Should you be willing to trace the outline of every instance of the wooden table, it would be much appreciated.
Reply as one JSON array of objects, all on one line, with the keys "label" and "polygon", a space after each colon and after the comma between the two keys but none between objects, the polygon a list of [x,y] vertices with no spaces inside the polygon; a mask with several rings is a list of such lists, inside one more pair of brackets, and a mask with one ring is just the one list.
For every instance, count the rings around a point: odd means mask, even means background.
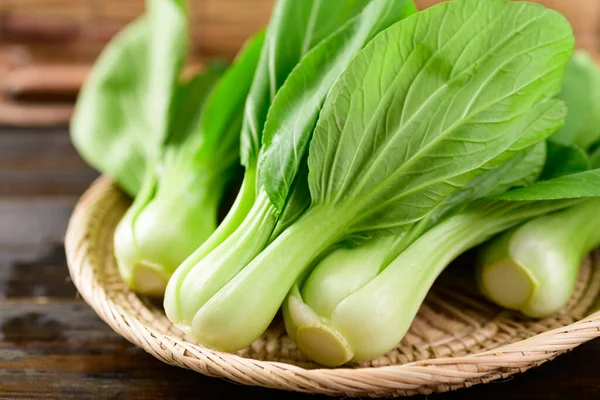
[{"label": "wooden table", "polygon": [[[71,146],[66,129],[42,130],[0,128],[0,399],[189,399],[217,399],[252,397],[270,399],[298,399],[315,400],[319,397],[240,386],[163,364],[117,335],[79,298],[69,278],[62,241],[68,218],[77,198],[97,175],[80,160]],[[600,399],[600,340],[596,340],[537,369],[501,382],[445,394],[428,396],[427,400],[472,399],[561,399]],[[413,397],[422,400],[427,397]]]}]

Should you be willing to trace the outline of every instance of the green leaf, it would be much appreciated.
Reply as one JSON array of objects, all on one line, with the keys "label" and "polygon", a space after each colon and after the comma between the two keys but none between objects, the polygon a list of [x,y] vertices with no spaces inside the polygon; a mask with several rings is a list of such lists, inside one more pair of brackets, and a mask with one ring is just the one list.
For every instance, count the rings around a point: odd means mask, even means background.
[{"label": "green leaf", "polygon": [[509,2],[502,0],[458,0],[427,9],[393,26],[380,34],[356,56],[331,91],[322,112],[310,147],[309,164],[309,183],[313,204],[350,205],[351,227],[353,232],[402,231],[403,227],[419,220],[457,189],[484,172],[481,167],[510,148],[534,122],[565,118],[554,101],[539,101],[554,96],[559,92],[565,66],[574,46],[572,31],[567,21],[559,14],[534,4]]},{"label": "green leaf", "polygon": [[565,125],[553,138],[555,142],[565,145],[575,145],[587,151],[592,144],[600,140],[600,70],[594,60],[584,50],[579,50],[569,62],[564,78],[562,91],[559,97],[565,100],[569,109],[569,113]]},{"label": "green leaf", "polygon": [[196,158],[213,160],[215,167],[230,166],[233,162],[237,163],[239,159],[240,132],[242,128],[242,122],[246,100],[249,94],[253,77],[257,69],[265,38],[265,31],[261,30],[248,40],[234,61],[232,67],[228,69],[207,100],[200,124],[201,135],[196,138],[191,138],[186,145],[190,147],[190,151],[196,153]]},{"label": "green leaf", "polygon": [[265,45],[261,55],[260,61],[245,108],[245,115],[241,139],[241,153],[242,164],[247,167],[257,162],[258,153],[262,142],[262,132],[267,116],[268,110],[277,92],[284,82],[291,71],[307,52],[363,9],[372,0],[346,0],[342,2],[327,0],[277,0],[267,30]]},{"label": "green leaf", "polygon": [[359,14],[309,52],[295,68],[277,94],[269,111],[263,135],[263,145],[260,156],[260,171],[261,181],[271,201],[279,210],[283,209],[292,183],[308,147],[320,111],[326,96],[337,79],[354,55],[380,32],[393,24],[416,12],[416,8],[412,0],[388,1],[390,0],[375,0]]},{"label": "green leaf", "polygon": [[595,169],[544,181],[539,181],[530,186],[510,191],[503,194],[487,198],[491,200],[516,201],[533,201],[546,200],[573,199],[600,196],[600,169]]},{"label": "green leaf", "polygon": [[141,18],[128,26],[122,31],[105,47],[83,87],[78,98],[70,127],[72,141],[81,156],[97,170],[112,177],[122,189],[133,196],[139,191],[146,167],[146,156],[150,151],[152,139],[147,112],[141,99],[147,95],[147,66],[145,62],[148,56],[148,39],[149,33],[147,18]]},{"label": "green leaf", "polygon": [[541,176],[542,181],[558,177],[588,170],[590,167],[590,161],[588,156],[582,149],[575,145],[563,145],[549,140],[547,143],[547,161]]},{"label": "green leaf", "polygon": [[[147,0],[149,31],[149,44],[150,48],[148,60],[148,91],[145,97],[138,100],[146,103],[148,120],[157,137],[158,143],[152,146],[162,145],[168,138],[169,114],[172,106],[171,102],[179,80],[180,74],[188,49],[189,31],[187,11],[183,0]],[[160,148],[154,148],[152,150],[158,152]]]},{"label": "green leaf", "polygon": [[213,63],[208,66],[207,70],[197,74],[187,81],[178,84],[173,97],[166,145],[179,148],[193,133],[198,133],[203,107],[215,84],[223,74],[227,67],[225,63]]},{"label": "green leaf", "polygon": [[149,159],[156,159],[162,145],[167,138],[171,103],[186,51],[187,37],[187,21],[181,1],[167,0],[149,0],[147,14],[129,25],[112,39],[98,59],[79,96],[71,123],[71,138],[80,155],[97,170],[112,177],[122,189],[134,197],[140,189]]},{"label": "green leaf", "polygon": [[292,184],[289,197],[286,202],[285,206],[278,219],[277,224],[271,236],[270,241],[274,240],[281,233],[295,222],[309,207],[311,202],[310,193],[308,185],[308,172],[307,157],[304,157],[300,164],[299,169]]},{"label": "green leaf", "polygon": [[598,148],[594,150],[590,156],[590,162],[591,168],[600,168],[600,147],[598,147]]}]

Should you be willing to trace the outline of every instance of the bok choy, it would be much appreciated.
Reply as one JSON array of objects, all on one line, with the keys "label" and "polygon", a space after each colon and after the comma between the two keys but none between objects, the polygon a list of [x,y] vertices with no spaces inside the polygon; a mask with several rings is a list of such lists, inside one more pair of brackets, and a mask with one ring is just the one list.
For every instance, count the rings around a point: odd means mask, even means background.
[{"label": "bok choy", "polygon": [[[257,252],[270,235],[276,220],[276,212],[266,196],[258,191],[258,158],[263,139],[263,130],[271,104],[291,72],[310,50],[316,46],[326,37],[362,10],[370,0],[350,0],[340,4],[328,1],[309,1],[279,0],[275,5],[266,33],[265,42],[245,105],[240,148],[241,161],[245,169],[242,187],[226,217],[214,233],[186,259],[170,280],[165,295],[165,309],[168,317],[185,329],[188,323],[185,309],[201,291],[201,286],[206,286],[209,291],[227,281],[235,268]],[[187,299],[179,299],[185,295]]]},{"label": "bok choy", "polygon": [[[168,317],[183,329],[189,331],[192,320],[199,307],[211,297],[263,249],[272,236],[290,191],[295,192],[290,202],[301,213],[308,206],[305,195],[306,184],[295,179],[306,179],[306,175],[298,172],[304,168],[306,150],[324,100],[330,88],[355,54],[382,30],[406,16],[417,12],[411,0],[391,1],[385,0],[374,0],[357,15],[307,53],[293,70],[277,93],[269,110],[262,139],[264,143],[256,157],[260,160],[258,173],[262,179],[257,184],[256,199],[247,216],[236,230],[218,246],[211,251],[204,245],[190,257],[178,269],[168,285],[165,298],[165,307]],[[282,223],[287,224],[299,214],[289,208],[284,212]],[[265,177],[277,176],[277,180],[267,181]],[[279,22],[276,18],[272,23],[277,27]],[[283,8],[287,1],[282,1],[279,6]],[[276,11],[274,18],[281,17]],[[242,131],[242,138],[246,137]]]},{"label": "bok choy", "polygon": [[113,177],[122,189],[136,199],[120,223],[115,234],[115,254],[121,275],[132,289],[148,295],[162,295],[168,279],[177,266],[215,230],[218,210],[224,193],[233,177],[239,158],[239,135],[244,105],[262,46],[263,34],[257,34],[231,68],[223,75],[224,63],[213,63],[202,73],[185,82],[180,80],[183,65],[187,57],[188,17],[184,2],[172,0],[149,0],[147,13],[122,31],[104,50],[82,90],[71,125],[73,141],[85,159],[105,174]]},{"label": "bok choy", "polygon": [[[367,238],[407,232],[418,223],[488,170],[493,160],[509,162],[515,155],[513,149],[522,141],[533,145],[544,140],[561,126],[566,112],[563,104],[552,98],[559,92],[565,67],[574,47],[573,32],[563,16],[538,5],[497,0],[455,0],[420,12],[392,25],[373,38],[350,62],[327,95],[309,146],[308,181],[311,202],[308,209],[248,263],[240,262],[224,282],[208,291],[193,291],[208,281],[195,281],[197,286],[180,287],[180,296],[196,296],[186,312],[191,323],[187,330],[203,344],[217,349],[231,351],[247,346],[265,330],[296,280],[321,256],[337,243],[357,243]],[[296,141],[288,140],[288,149],[295,150]],[[281,186],[292,185],[280,175]]]},{"label": "bok choy", "polygon": [[162,149],[160,156],[147,171],[142,192],[137,195],[133,204],[117,227],[114,243],[116,257],[121,274],[132,289],[144,294],[162,296],[171,275],[182,262],[213,234],[217,226],[217,217],[223,196],[234,176],[239,160],[239,133],[241,129],[243,109],[265,36],[259,32],[245,47],[232,65],[213,86],[203,105],[198,94],[210,88],[201,77],[193,80],[180,88],[175,94],[174,101],[177,105],[171,128],[172,138]]},{"label": "bok choy", "polygon": [[[565,236],[551,233],[550,225],[536,230],[538,236],[520,246],[516,240],[511,243],[516,252],[520,247],[522,256],[535,250],[532,242],[542,243],[539,237],[558,236],[553,248],[581,252],[569,268],[554,268],[541,254],[552,254],[553,250],[545,250],[548,243],[535,247],[538,253],[537,272],[544,283],[556,276],[555,283],[562,281],[562,290],[539,290],[547,293],[546,305],[563,304],[570,296],[580,261],[585,253],[600,243],[596,242],[598,221],[590,214],[598,200],[577,201],[563,198],[597,196],[600,192],[593,188],[597,183],[594,176],[587,175],[574,175],[526,188],[534,193],[539,188],[545,188],[540,197],[519,203],[496,201],[477,201],[435,226],[435,219],[429,221],[427,226],[417,225],[411,231],[411,235],[377,238],[357,247],[335,249],[317,264],[309,275],[301,278],[290,293],[283,309],[288,334],[295,338],[300,348],[311,358],[323,364],[336,366],[352,359],[374,358],[391,349],[406,332],[424,297],[434,280],[453,258],[498,233],[549,212],[565,209],[554,215],[570,215],[580,210],[578,216],[588,215],[591,236],[583,231],[576,244],[563,240],[564,247],[556,246]],[[530,185],[541,173],[558,177],[588,169],[587,156],[572,142],[553,143],[553,139],[568,132],[573,139],[585,140],[591,133],[577,133],[566,125],[549,140],[547,157],[539,153],[541,143],[532,149],[524,151],[502,167],[487,172],[474,182],[473,190],[464,191],[460,198],[465,204],[480,197],[500,193],[512,187]],[[501,296],[503,306],[510,306],[510,301],[525,302],[517,293],[532,289],[516,267],[516,259],[510,259],[507,253],[508,233],[505,240],[498,240],[489,251],[484,252],[488,274],[485,284],[495,297],[489,296],[492,300]],[[354,311],[348,304],[373,303],[378,295],[396,307],[395,315],[391,312],[377,324],[374,318],[366,319],[367,306]],[[364,331],[373,330],[359,339],[353,334],[359,329],[346,326],[351,320],[360,321],[373,321],[374,327],[360,328]],[[568,65],[565,83],[584,78],[579,75],[573,76],[582,56],[580,52]],[[415,280],[419,283],[409,290],[393,292]],[[376,340],[376,330],[386,333]],[[579,114],[570,112],[567,121],[575,115],[582,116],[580,109]],[[573,184],[583,181],[587,184],[578,187]],[[350,333],[349,339],[337,329]],[[504,272],[503,279],[498,280],[500,272]],[[572,191],[564,191],[565,187],[571,187]],[[384,288],[389,281],[389,292]],[[562,98],[567,90],[563,87]],[[532,222],[524,226],[536,225]],[[376,305],[373,310],[381,310]]]}]

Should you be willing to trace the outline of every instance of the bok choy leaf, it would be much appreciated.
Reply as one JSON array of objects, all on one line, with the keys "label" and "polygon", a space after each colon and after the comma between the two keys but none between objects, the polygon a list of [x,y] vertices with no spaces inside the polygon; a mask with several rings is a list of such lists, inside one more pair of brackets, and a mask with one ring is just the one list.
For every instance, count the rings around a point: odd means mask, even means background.
[{"label": "bok choy leaf", "polygon": [[217,67],[217,71],[209,72],[180,87],[176,93],[174,102],[179,106],[170,124],[174,136],[172,141],[163,146],[160,160],[148,167],[143,189],[117,227],[114,240],[115,254],[121,275],[131,288],[141,293],[156,296],[162,296],[170,276],[180,264],[215,232],[218,212],[223,195],[233,177],[239,158],[239,134],[242,122],[243,108],[263,44],[264,34],[259,32],[244,48],[232,66],[222,76],[221,67]]}]

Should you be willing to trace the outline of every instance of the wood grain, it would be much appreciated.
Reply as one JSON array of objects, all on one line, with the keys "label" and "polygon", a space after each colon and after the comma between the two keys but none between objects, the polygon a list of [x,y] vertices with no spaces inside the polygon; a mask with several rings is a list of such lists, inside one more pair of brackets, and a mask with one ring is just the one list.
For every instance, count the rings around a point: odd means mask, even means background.
[{"label": "wood grain", "polygon": [[42,196],[53,197],[78,196],[98,174],[82,161],[76,153],[64,129],[46,129],[41,131],[33,129],[13,129],[10,134],[0,132],[0,196],[5,197]]}]

